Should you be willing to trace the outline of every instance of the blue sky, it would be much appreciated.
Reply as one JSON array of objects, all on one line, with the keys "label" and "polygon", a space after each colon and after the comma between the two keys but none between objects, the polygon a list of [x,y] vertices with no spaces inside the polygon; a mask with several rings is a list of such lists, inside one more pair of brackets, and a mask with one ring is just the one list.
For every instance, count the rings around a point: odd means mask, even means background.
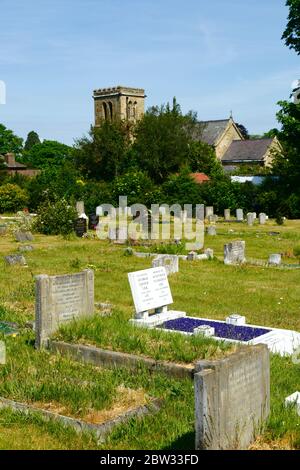
[{"label": "blue sky", "polygon": [[58,0],[0,0],[0,80],[5,81],[7,89],[7,105],[0,105],[0,121],[24,138],[31,129],[37,131],[42,138],[59,140],[69,144],[87,132],[93,121],[92,89],[117,85],[124,85],[145,88],[147,96],[146,106],[164,103],[176,96],[184,112],[192,109],[198,113],[199,120],[228,118],[232,109],[235,121],[245,124],[250,133],[261,133],[275,126],[276,101],[288,98],[293,80],[300,77],[300,60],[296,53],[288,49],[280,38],[285,27],[288,11],[283,0]]}]

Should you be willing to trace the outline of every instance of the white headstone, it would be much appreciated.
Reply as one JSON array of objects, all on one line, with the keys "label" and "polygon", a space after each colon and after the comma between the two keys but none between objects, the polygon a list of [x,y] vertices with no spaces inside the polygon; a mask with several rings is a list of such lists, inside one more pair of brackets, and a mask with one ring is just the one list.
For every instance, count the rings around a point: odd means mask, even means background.
[{"label": "white headstone", "polygon": [[209,216],[214,214],[214,207],[212,206],[206,206],[205,211],[205,215],[207,219]]},{"label": "white headstone", "polygon": [[244,219],[243,213],[243,209],[236,209],[236,217],[237,221],[243,221]]}]

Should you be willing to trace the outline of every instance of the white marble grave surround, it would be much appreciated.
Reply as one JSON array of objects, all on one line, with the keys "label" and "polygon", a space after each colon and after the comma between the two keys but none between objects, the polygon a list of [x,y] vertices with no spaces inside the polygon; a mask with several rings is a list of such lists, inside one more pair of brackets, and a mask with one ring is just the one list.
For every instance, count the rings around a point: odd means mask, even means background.
[{"label": "white marble grave surround", "polygon": [[[185,316],[185,312],[175,311],[172,310],[168,311],[167,306],[173,303],[173,300],[165,267],[161,266],[159,267],[128,273],[128,277],[136,311],[135,318],[130,321],[138,326],[152,327],[169,320],[179,318]],[[149,314],[149,310],[155,310],[154,314]]]},{"label": "white marble grave surround", "polygon": [[296,406],[297,413],[300,417],[300,392],[298,391],[285,398],[285,407],[293,405]]},{"label": "white marble grave surround", "polygon": [[[252,340],[248,341],[241,341],[230,339],[223,338],[212,336],[213,339],[220,341],[245,344],[252,345],[262,344],[266,344],[271,353],[276,353],[282,356],[289,356],[293,354],[296,349],[300,347],[300,333],[292,330],[279,329],[256,325],[248,324],[243,325],[255,328],[264,328],[270,331]],[[223,323],[227,323],[220,320],[209,319],[207,318],[192,317],[188,316],[187,318],[198,320],[209,321],[217,321]],[[163,331],[175,333],[179,333],[187,335],[193,335],[193,331],[192,333],[175,330],[171,330],[162,328]]]}]

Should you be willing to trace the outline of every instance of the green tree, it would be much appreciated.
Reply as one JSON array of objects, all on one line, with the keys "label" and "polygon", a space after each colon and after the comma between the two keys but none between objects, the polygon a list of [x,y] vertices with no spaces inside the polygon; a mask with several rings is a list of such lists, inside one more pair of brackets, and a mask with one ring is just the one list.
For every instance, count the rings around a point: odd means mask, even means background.
[{"label": "green tree", "polygon": [[223,177],[224,173],[222,166],[219,160],[217,160],[214,149],[209,145],[203,142],[199,141],[192,141],[189,145],[189,165],[192,172],[202,172],[210,177],[214,178]]},{"label": "green tree", "polygon": [[22,152],[23,148],[23,139],[15,135],[12,130],[7,129],[3,124],[0,124],[0,154],[13,153],[18,157]]},{"label": "green tree", "polygon": [[73,148],[66,145],[56,141],[44,140],[43,143],[38,143],[32,146],[28,152],[25,152],[22,161],[27,164],[35,168],[39,168],[41,169],[49,167],[60,166],[64,164],[67,160],[71,160]]},{"label": "green tree", "polygon": [[31,149],[34,145],[39,144],[41,143],[38,134],[34,131],[32,131],[28,133],[24,148],[27,151],[31,150]]},{"label": "green tree", "polygon": [[19,185],[13,184],[8,183],[0,186],[0,213],[7,212],[14,212],[18,210],[22,210],[28,203],[28,193],[23,189],[18,186]]},{"label": "green tree", "polygon": [[127,155],[130,145],[130,130],[126,122],[116,121],[103,121],[100,127],[92,127],[88,136],[76,141],[74,152],[75,163],[77,168],[88,178],[97,180],[110,181],[121,174],[124,169],[124,161],[126,161]]},{"label": "green tree", "polygon": [[159,107],[151,107],[137,125],[135,132],[135,140],[133,146],[136,153],[136,159],[140,168],[148,173],[155,182],[160,183],[164,181],[170,174],[179,172],[182,167],[188,166],[189,160],[189,145],[192,141],[192,137],[199,128],[195,114],[190,113],[183,115],[174,97],[172,108],[169,104]]},{"label": "green tree", "polygon": [[289,9],[288,22],[285,30],[281,38],[285,41],[285,43],[290,49],[294,49],[299,56],[300,54],[300,0],[287,0],[286,5]]}]

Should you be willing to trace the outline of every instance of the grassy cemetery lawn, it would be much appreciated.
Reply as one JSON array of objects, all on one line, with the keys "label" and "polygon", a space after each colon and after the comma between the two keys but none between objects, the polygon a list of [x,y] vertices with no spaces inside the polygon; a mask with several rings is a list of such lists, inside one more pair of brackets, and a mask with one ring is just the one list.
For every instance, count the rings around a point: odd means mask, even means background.
[{"label": "grassy cemetery lawn", "polygon": [[[163,398],[162,407],[159,411],[118,426],[101,445],[90,434],[78,435],[71,429],[67,431],[57,423],[46,423],[38,416],[27,416],[7,410],[0,411],[0,448],[59,449],[143,449],[194,448],[194,407],[193,384],[191,380],[175,380],[158,373],[151,374],[141,368],[136,374],[122,369],[110,370],[81,364],[45,351],[39,352],[34,349],[34,334],[25,324],[34,319],[34,276],[40,274],[52,275],[74,273],[90,268],[95,270],[95,302],[104,302],[113,304],[112,316],[100,316],[95,308],[95,318],[76,322],[61,329],[55,337],[66,342],[97,345],[102,348],[142,355],[156,359],[188,364],[198,359],[218,358],[233,351],[235,347],[222,342],[134,327],[127,322],[133,315],[133,303],[126,273],[151,267],[151,259],[124,255],[124,247],[95,239],[64,238],[37,235],[31,244],[35,250],[23,253],[29,267],[6,265],[2,257],[18,252],[18,244],[10,233],[0,238],[0,321],[17,322],[21,332],[17,337],[0,335],[6,344],[6,365],[0,365],[0,396],[58,412],[71,417],[93,420],[111,416],[132,406],[147,403],[152,398]],[[174,303],[172,309],[185,311],[192,316],[224,320],[231,312],[245,315],[248,323],[264,326],[300,330],[300,269],[267,267],[257,263],[268,260],[270,253],[282,253],[284,264],[298,265],[300,260],[293,255],[295,247],[300,246],[300,221],[289,221],[282,227],[269,222],[264,226],[231,223],[217,224],[217,236],[205,236],[205,247],[214,249],[215,259],[207,261],[179,261],[179,272],[169,277]],[[282,358],[273,355],[271,359],[271,414],[266,431],[254,444],[253,448],[300,448],[300,421],[295,411],[284,408],[284,398],[300,388],[300,364],[293,364],[291,358]],[[223,265],[223,245],[236,239],[246,240],[246,258],[252,262],[240,267]]]}]

